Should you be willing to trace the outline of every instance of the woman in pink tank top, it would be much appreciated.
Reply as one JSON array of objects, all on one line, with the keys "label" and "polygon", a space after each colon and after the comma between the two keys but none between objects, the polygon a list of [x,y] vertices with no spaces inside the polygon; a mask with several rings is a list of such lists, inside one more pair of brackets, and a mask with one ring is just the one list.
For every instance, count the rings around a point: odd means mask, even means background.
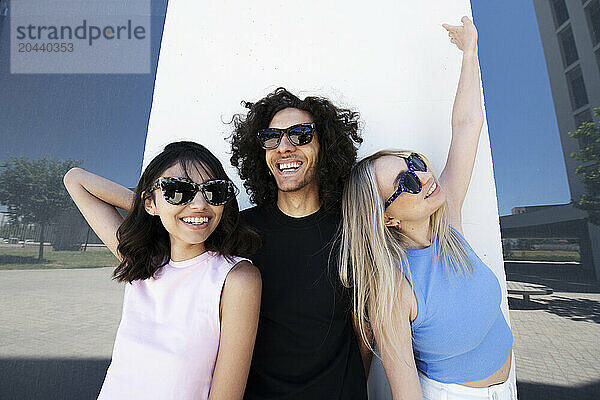
[{"label": "woman in pink tank top", "polygon": [[[252,356],[260,306],[261,280],[258,269],[242,256],[253,253],[260,241],[257,234],[238,224],[238,205],[235,198],[236,190],[217,158],[203,146],[192,142],[177,142],[170,144],[149,163],[134,191],[79,168],[73,168],[64,177],[65,186],[90,226],[121,262],[112,274],[114,279],[126,283],[122,318],[116,336],[111,363],[99,395],[99,399],[242,399]],[[117,208],[130,211],[126,218],[122,217]]]}]

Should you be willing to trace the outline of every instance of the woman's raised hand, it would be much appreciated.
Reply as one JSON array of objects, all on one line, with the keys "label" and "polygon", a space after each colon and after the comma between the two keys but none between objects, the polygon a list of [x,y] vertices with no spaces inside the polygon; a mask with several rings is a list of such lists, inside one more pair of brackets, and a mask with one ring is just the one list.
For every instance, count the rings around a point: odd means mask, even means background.
[{"label": "woman's raised hand", "polygon": [[477,53],[477,29],[471,19],[465,16],[461,19],[462,25],[457,26],[446,24],[441,24],[448,32],[451,43],[455,44],[459,49],[466,53],[473,52]]}]

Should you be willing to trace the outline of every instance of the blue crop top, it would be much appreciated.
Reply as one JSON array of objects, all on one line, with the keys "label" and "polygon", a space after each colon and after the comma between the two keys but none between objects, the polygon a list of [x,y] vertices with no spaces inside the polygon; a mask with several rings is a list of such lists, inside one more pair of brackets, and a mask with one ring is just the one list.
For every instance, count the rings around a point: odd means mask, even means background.
[{"label": "blue crop top", "polygon": [[448,274],[442,262],[438,261],[433,251],[436,245],[421,249],[407,251],[408,263],[411,274],[406,273],[412,284],[418,304],[418,315],[411,325],[413,340],[413,350],[417,368],[429,378],[444,383],[461,383],[481,380],[490,376],[500,368],[507,360],[513,341],[512,333],[500,309],[501,299],[501,289],[495,274],[484,264],[467,243],[466,250],[473,265],[473,271],[468,275],[456,275],[452,272]]}]

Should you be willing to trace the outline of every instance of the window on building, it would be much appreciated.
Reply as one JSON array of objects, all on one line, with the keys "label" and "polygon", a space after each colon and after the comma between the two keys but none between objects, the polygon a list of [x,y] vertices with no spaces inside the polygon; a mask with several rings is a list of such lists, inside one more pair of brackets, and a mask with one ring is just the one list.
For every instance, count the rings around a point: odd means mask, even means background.
[{"label": "window on building", "polygon": [[569,19],[569,15],[568,10],[565,3],[565,0],[550,0],[552,10],[556,28],[560,26]]},{"label": "window on building", "polygon": [[600,49],[598,49],[595,51],[595,55],[599,70],[600,72]]},{"label": "window on building", "polygon": [[558,34],[558,38],[560,46],[563,62],[565,68],[572,64],[579,59],[577,49],[572,30],[569,25],[567,28],[563,30]]},{"label": "window on building", "polygon": [[585,11],[588,27],[593,44],[595,45],[600,42],[600,0],[593,0],[586,6]]},{"label": "window on building", "polygon": [[[579,113],[574,116],[575,124],[576,129],[580,127],[584,122],[593,122],[593,118],[591,110],[589,108]],[[588,146],[589,142],[588,138],[584,137],[579,137],[578,139],[580,148],[584,148]]]},{"label": "window on building", "polygon": [[588,98],[584,81],[580,66],[579,67],[574,68],[566,74],[567,82],[569,90],[571,101],[573,111],[587,104],[588,104]]}]

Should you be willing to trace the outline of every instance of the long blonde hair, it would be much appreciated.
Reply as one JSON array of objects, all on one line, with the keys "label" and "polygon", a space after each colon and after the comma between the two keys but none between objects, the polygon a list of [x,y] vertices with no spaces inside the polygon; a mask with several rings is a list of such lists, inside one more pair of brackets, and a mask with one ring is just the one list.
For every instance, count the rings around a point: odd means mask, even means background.
[{"label": "long blonde hair", "polygon": [[[406,237],[400,229],[384,226],[384,201],[378,187],[374,167],[375,160],[385,156],[408,157],[414,151],[400,150],[382,150],[362,160],[353,168],[346,184],[342,200],[342,224],[340,228],[341,240],[339,262],[339,273],[343,284],[353,290],[353,312],[358,322],[361,338],[373,352],[373,347],[368,338],[368,327],[372,328],[378,339],[380,348],[391,349],[390,353],[400,359],[400,353],[396,344],[398,336],[398,323],[393,311],[395,303],[400,301],[401,284],[405,274],[410,278],[410,270],[406,255]],[[446,202],[430,216],[430,235],[436,256],[440,257],[446,270],[449,275],[468,275],[472,269],[472,264],[465,250],[466,243],[458,233],[450,227]],[[423,156],[419,154],[425,161],[431,172],[430,162]]]}]

